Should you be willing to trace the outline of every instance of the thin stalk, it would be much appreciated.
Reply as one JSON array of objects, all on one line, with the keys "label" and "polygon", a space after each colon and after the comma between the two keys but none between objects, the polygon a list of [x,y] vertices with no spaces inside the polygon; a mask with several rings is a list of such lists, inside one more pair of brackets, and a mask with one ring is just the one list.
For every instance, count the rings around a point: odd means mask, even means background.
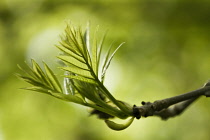
[{"label": "thin stalk", "polygon": [[161,100],[155,101],[154,104],[159,103],[157,102],[161,102],[166,108],[170,106],[183,101],[188,100],[192,98],[198,97],[205,94],[205,92],[210,90],[210,86],[207,86],[202,88],[186,93],[176,96],[168,98]]},{"label": "thin stalk", "polygon": [[109,110],[111,109],[103,108],[101,107],[93,104],[89,104],[87,103],[82,105],[93,108],[102,112],[104,112],[110,115],[115,116],[121,119],[126,119],[128,116],[124,114],[125,113],[118,110],[117,111],[113,111],[113,109]]},{"label": "thin stalk", "polygon": [[[206,94],[209,90],[210,92],[210,86],[205,86],[201,88],[193,91],[176,96],[169,98],[164,99],[162,100],[158,100],[152,103],[150,102],[142,102],[142,106],[135,106],[134,104],[133,111],[133,116],[134,116],[138,119],[142,116],[146,117],[149,116],[157,115],[159,111],[160,112],[165,110],[168,111],[170,110],[167,110],[169,106],[182,102],[184,103],[182,104],[187,107],[196,99],[202,95],[206,96]],[[171,117],[177,115],[181,112],[179,112],[176,114],[169,114],[172,115],[168,117]],[[183,102],[184,100],[186,102]],[[180,110],[181,111],[182,111],[182,109]],[[183,109],[184,110],[184,106]],[[160,116],[161,118],[161,115]]]},{"label": "thin stalk", "polygon": [[99,80],[98,84],[99,82],[99,87],[101,87],[103,91],[112,102],[125,113],[130,116],[132,116],[132,110],[128,110],[117,101],[112,95],[104,86]]}]

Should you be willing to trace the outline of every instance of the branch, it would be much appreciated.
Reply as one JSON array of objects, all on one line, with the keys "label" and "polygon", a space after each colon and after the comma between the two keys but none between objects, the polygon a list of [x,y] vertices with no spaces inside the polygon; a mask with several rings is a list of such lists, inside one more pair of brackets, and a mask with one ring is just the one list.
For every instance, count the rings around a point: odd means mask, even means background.
[{"label": "branch", "polygon": [[193,102],[199,98],[200,97],[197,97],[190,99],[186,101],[182,102],[179,104],[177,104],[172,107],[165,109],[164,109],[160,111],[154,112],[154,115],[160,117],[162,118],[160,119],[167,120],[169,118],[177,116],[184,112]]},{"label": "branch", "polygon": [[[142,102],[142,106],[138,106],[134,105],[133,108],[133,116],[140,120],[141,116],[146,117],[156,115],[154,116],[158,116],[165,120],[171,117],[173,117],[179,115],[190,105],[197,99],[201,96],[203,95],[207,97],[210,97],[210,82],[207,82],[202,88],[186,93],[176,96],[169,98],[164,99],[162,100],[158,100],[152,103],[150,102]],[[172,105],[175,105],[171,108],[168,108]]]}]

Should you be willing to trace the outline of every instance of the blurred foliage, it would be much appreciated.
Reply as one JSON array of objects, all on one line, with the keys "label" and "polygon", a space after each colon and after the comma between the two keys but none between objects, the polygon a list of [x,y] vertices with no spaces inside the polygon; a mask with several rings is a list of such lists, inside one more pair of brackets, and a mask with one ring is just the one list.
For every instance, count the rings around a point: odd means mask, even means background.
[{"label": "blurred foliage", "polygon": [[109,30],[106,43],[109,44],[114,40],[118,44],[125,41],[126,43],[118,52],[108,72],[106,84],[116,97],[128,102],[139,105],[142,100],[151,101],[176,95],[198,88],[210,77],[210,58],[209,54],[210,50],[210,23],[210,1],[206,0],[165,0],[161,1],[155,0],[106,0],[32,0],[28,1],[22,0],[0,0],[0,63],[1,67],[0,72],[0,139],[5,140],[58,140],[76,140],[89,139],[93,140],[124,139],[148,139],[146,140],[161,139],[181,140],[190,139],[210,139],[209,128],[210,130],[209,119],[210,115],[209,108],[210,104],[207,98],[202,98],[194,104],[181,116],[164,122],[157,118],[148,118],[137,121],[128,129],[119,133],[112,131],[94,117],[88,117],[87,109],[79,106],[54,99],[54,98],[32,92],[18,90],[18,88],[26,86],[12,74],[18,72],[17,64],[22,65],[25,60],[32,58],[38,61],[44,60],[46,63],[55,64],[55,68],[58,66],[54,56],[58,54],[54,46],[62,33],[65,26],[65,21],[70,20],[75,24],[84,25],[91,20],[91,26],[100,25],[100,30]]}]

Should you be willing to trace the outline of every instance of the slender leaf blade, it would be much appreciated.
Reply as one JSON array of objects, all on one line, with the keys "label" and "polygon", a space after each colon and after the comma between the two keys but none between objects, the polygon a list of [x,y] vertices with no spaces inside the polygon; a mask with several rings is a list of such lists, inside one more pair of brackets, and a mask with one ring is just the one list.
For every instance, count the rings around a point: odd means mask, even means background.
[{"label": "slender leaf blade", "polygon": [[60,69],[73,73],[77,75],[79,75],[84,77],[93,78],[90,72],[91,71],[81,69],[74,67],[60,67]]},{"label": "slender leaf blade", "polygon": [[45,83],[47,85],[51,85],[52,86],[50,83],[49,79],[47,77],[43,71],[40,67],[36,62],[35,60],[31,59],[32,63],[32,67],[34,71],[35,74],[39,76],[41,81],[43,81],[43,83]]},{"label": "slender leaf blade", "polygon": [[55,46],[59,49],[63,52],[64,52],[65,55],[70,56],[83,63],[85,63],[84,59],[80,56],[74,53],[70,50],[69,49],[62,46]]},{"label": "slender leaf blade", "polygon": [[105,32],[101,40],[100,41],[99,45],[98,46],[97,59],[97,66],[99,67],[100,62],[101,58],[102,51],[104,42],[106,35],[107,32]]},{"label": "slender leaf blade", "polygon": [[[17,77],[30,84],[38,87],[43,87],[43,88],[47,86],[45,85],[39,81],[38,81],[35,79],[31,77],[23,76],[19,74],[16,74]],[[49,88],[49,87],[48,86],[48,88]]]},{"label": "slender leaf blade", "polygon": [[66,101],[73,102],[79,104],[84,104],[84,101],[79,97],[72,95],[68,94],[67,96],[66,94],[54,93],[52,91],[51,95],[55,97]]},{"label": "slender leaf blade", "polygon": [[81,76],[77,75],[66,75],[68,76],[65,75],[66,78],[74,79],[77,80],[88,83],[95,84],[97,85],[97,83],[94,79]]},{"label": "slender leaf blade", "polygon": [[93,41],[92,50],[92,61],[91,59],[92,63],[92,67],[94,72],[97,77],[98,75],[98,64],[97,66],[98,63],[97,62],[98,60],[97,55],[98,57],[97,52],[98,51],[97,48],[98,47],[97,44],[98,46],[97,40],[97,36],[98,28],[100,27],[97,27],[95,32]]},{"label": "slender leaf blade", "polygon": [[105,53],[104,61],[102,67],[102,71],[101,78],[102,84],[104,81],[104,77],[105,75],[104,70],[108,61],[109,57],[111,53],[111,49],[113,45],[113,43],[111,43],[111,44],[106,54]]},{"label": "slender leaf blade", "polygon": [[73,29],[75,28],[71,29],[70,26],[66,33],[67,39],[67,44],[68,44],[73,47],[74,47],[75,50],[77,50],[77,52],[83,56],[84,56],[84,53],[83,48],[79,42],[78,38],[78,34],[79,34],[78,30]]},{"label": "slender leaf blade", "polygon": [[[57,46],[63,46],[61,47],[66,48],[61,50],[67,53],[72,53],[81,57],[83,56],[78,52],[75,50],[76,49],[69,45],[71,44],[67,43],[66,42],[66,41],[61,41],[59,45],[55,46],[58,48]],[[60,49],[60,48],[59,47],[59,49]]]},{"label": "slender leaf blade", "polygon": [[79,68],[82,69],[88,70],[89,69],[88,66],[84,63],[80,61],[79,61],[73,57],[69,56],[61,55],[62,56],[58,56],[56,57],[63,61],[69,64]]},{"label": "slender leaf blade", "polygon": [[21,88],[21,89],[33,91],[47,94],[50,94],[50,90],[49,90],[45,88],[37,86],[39,87],[36,86],[31,87]]},{"label": "slender leaf blade", "polygon": [[[105,63],[104,63],[104,66],[102,71],[102,75],[104,78],[106,71],[107,70],[113,57],[114,57],[115,54],[118,50],[124,44],[124,42],[119,45],[114,51],[111,55],[107,60],[107,57],[106,57]],[[108,55],[107,56],[108,56]]]},{"label": "slender leaf blade", "polygon": [[90,25],[88,24],[90,24],[88,21],[86,29],[84,36],[85,43],[87,47],[88,52],[92,52],[90,50]]},{"label": "slender leaf blade", "polygon": [[50,82],[53,86],[53,87],[57,92],[62,93],[62,88],[58,80],[52,71],[47,65],[47,64],[44,63],[44,67],[46,72],[47,77],[48,77]]}]

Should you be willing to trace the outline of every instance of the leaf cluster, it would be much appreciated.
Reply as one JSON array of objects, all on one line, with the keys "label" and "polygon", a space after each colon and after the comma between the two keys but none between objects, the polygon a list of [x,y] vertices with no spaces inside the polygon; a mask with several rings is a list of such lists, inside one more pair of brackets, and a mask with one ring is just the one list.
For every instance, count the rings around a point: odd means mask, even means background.
[{"label": "leaf cluster", "polygon": [[[122,101],[116,100],[113,96],[103,84],[106,72],[114,55],[123,43],[121,44],[113,51],[112,50],[113,45],[111,45],[104,57],[103,63],[101,63],[101,56],[105,38],[106,34],[105,33],[99,41],[98,36],[98,27],[97,27],[93,37],[93,40],[90,36],[89,25],[86,29],[84,33],[81,27],[76,28],[68,24],[65,30],[65,32],[61,37],[61,41],[56,46],[62,53],[57,57],[63,64],[58,68],[64,71],[63,80],[63,87],[51,69],[49,68],[47,64],[43,62],[44,66],[43,70],[34,60],[31,61],[33,66],[28,66],[27,71],[20,67],[21,70],[25,72],[25,75],[16,74],[17,76],[33,86],[27,87],[23,89],[35,91],[47,94],[63,100],[76,103],[82,105],[90,107],[94,109],[92,114],[97,114],[101,119],[105,119],[107,124],[110,128],[114,129],[113,124],[115,123],[106,119],[117,117],[123,119],[133,115],[132,112],[132,107],[128,104]],[[122,129],[129,126],[133,120],[126,124],[128,125],[123,125]],[[92,40],[91,44],[90,42],[90,37]],[[118,131],[120,125],[118,123]]]}]

